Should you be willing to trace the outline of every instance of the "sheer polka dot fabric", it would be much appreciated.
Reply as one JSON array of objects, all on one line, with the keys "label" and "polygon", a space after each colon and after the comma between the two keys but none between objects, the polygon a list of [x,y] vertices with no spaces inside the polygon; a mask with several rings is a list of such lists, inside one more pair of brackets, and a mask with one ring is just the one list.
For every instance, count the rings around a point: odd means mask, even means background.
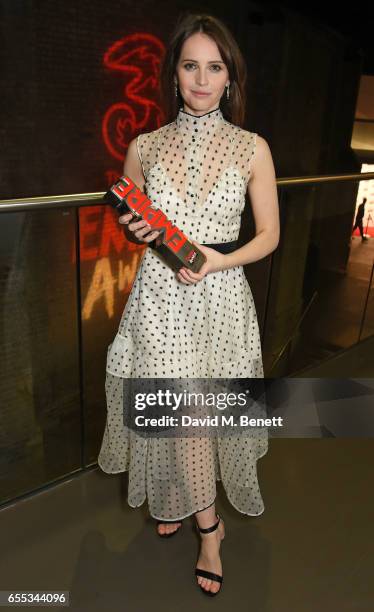
[{"label": "sheer polka dot fabric", "polygon": [[[123,378],[240,378],[263,377],[263,369],[259,329],[253,296],[241,266],[208,275],[201,281],[192,285],[184,285],[178,281],[176,274],[153,249],[147,248],[140,264],[114,340],[108,347],[106,373],[107,420],[98,461],[100,468],[107,473],[129,472],[128,504],[133,507],[139,506],[147,499],[151,516],[166,520],[183,518],[210,505],[215,500],[217,480],[221,480],[229,500],[238,511],[250,515],[262,514],[264,507],[256,475],[256,461],[268,451],[267,435],[206,438],[143,438],[123,425]],[[203,244],[230,242],[238,238],[247,185],[251,175],[251,161],[256,145],[256,135],[225,121],[219,108],[198,118],[180,109],[175,121],[152,132],[138,136],[137,145],[145,179],[144,191],[189,237]]]}]

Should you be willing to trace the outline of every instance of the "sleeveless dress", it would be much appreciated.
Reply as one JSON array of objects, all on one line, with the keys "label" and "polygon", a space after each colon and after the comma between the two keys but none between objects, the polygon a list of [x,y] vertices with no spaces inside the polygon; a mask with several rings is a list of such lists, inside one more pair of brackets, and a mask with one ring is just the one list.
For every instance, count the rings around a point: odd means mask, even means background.
[{"label": "sleeveless dress", "polygon": [[[240,512],[255,517],[265,510],[257,478],[257,460],[268,451],[268,435],[265,429],[253,435],[191,438],[145,438],[123,424],[124,378],[208,379],[263,378],[263,371],[260,336],[254,300],[242,266],[208,274],[199,282],[189,285],[180,282],[175,273],[156,251],[147,247],[140,264],[114,340],[108,347],[105,386],[107,405],[107,419],[98,461],[99,467],[106,473],[129,472],[128,505],[139,508],[147,498],[151,517],[165,521],[182,519],[211,505],[216,497],[216,481],[221,480],[229,501]],[[154,131],[137,136],[137,145],[145,179],[144,192],[186,235],[201,244],[231,242],[238,238],[248,182],[250,178],[250,163],[256,147],[256,134],[227,122],[219,108],[198,117],[181,110],[174,121]]]}]

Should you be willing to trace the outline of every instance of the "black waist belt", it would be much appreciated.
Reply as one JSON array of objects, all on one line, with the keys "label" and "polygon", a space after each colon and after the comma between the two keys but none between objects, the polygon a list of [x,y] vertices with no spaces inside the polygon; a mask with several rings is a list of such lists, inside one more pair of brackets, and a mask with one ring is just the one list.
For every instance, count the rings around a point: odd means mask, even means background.
[{"label": "black waist belt", "polygon": [[230,253],[234,251],[238,248],[238,244],[236,240],[231,242],[212,244],[207,244],[201,243],[202,245],[207,247],[212,248],[224,254]]}]

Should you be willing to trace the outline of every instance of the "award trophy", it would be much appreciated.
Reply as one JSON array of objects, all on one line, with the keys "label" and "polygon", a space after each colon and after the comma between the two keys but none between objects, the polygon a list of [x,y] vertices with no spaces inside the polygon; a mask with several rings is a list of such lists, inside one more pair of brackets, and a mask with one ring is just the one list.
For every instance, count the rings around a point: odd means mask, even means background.
[{"label": "award trophy", "polygon": [[194,245],[190,241],[184,233],[168,219],[161,209],[155,207],[145,193],[127,176],[123,176],[115,183],[103,198],[121,214],[130,212],[138,219],[145,219],[153,230],[160,230],[160,235],[149,245],[161,254],[170,265],[178,271],[183,266],[195,272],[199,272],[206,259],[205,255]]}]

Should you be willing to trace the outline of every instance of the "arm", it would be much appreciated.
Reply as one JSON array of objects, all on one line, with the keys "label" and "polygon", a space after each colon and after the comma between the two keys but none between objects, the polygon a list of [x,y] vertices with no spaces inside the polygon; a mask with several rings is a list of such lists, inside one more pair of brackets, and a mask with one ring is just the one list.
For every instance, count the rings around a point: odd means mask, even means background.
[{"label": "arm", "polygon": [[[140,245],[151,241],[159,235],[159,231],[155,231],[150,233],[147,222],[143,220],[136,221],[132,221],[133,217],[132,213],[127,213],[119,217],[119,223],[123,224],[126,237],[129,241]],[[140,189],[144,191],[145,177],[143,171],[142,163],[138,153],[136,138],[134,138],[129,144],[123,168],[123,175],[129,176]]]},{"label": "arm", "polygon": [[257,135],[256,149],[251,162],[251,174],[247,189],[250,199],[255,220],[256,236],[244,246],[225,256],[226,262],[225,269],[257,261],[265,257],[277,248],[280,236],[279,205],[278,200],[274,165],[269,147],[265,139]]},{"label": "arm", "polygon": [[123,175],[127,175],[138,185],[141,190],[143,190],[145,181],[145,177],[143,171],[141,160],[138,153],[136,139],[135,137],[130,143],[128,147],[127,153],[124,162],[123,171]]}]

